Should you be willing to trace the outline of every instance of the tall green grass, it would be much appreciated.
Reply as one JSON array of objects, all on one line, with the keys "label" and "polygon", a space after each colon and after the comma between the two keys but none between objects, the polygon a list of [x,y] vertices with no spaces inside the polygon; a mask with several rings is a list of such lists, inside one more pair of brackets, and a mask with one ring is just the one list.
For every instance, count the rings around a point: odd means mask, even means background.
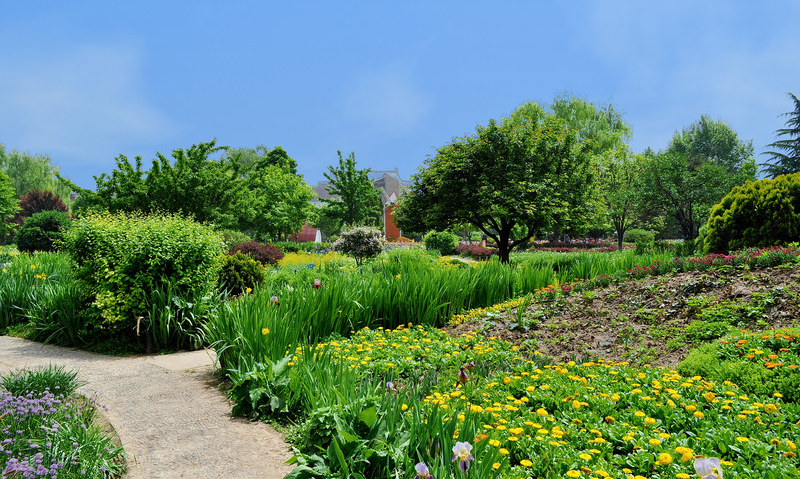
[{"label": "tall green grass", "polygon": [[[401,324],[410,323],[440,327],[453,315],[470,309],[489,306],[548,286],[626,270],[637,264],[649,264],[665,255],[652,254],[636,256],[632,252],[610,253],[536,253],[516,256],[514,265],[510,267],[495,261],[460,266],[442,263],[422,252],[413,250],[397,250],[364,268],[324,268],[320,270],[294,269],[273,274],[253,295],[240,298],[221,307],[217,316],[204,326],[205,340],[217,350],[222,367],[236,368],[242,358],[267,358],[276,362],[289,353],[290,346],[306,343],[312,344],[332,334],[347,336],[352,331],[366,327],[382,327],[392,329]],[[321,280],[321,288],[315,290],[312,285],[315,277]]]},{"label": "tall green grass", "polygon": [[12,325],[29,321],[32,315],[38,316],[54,314],[54,310],[48,308],[54,304],[53,298],[57,296],[63,296],[63,289],[68,287],[74,281],[73,266],[68,256],[60,253],[43,253],[31,255],[23,254],[11,257],[11,262],[0,270],[0,331]]}]

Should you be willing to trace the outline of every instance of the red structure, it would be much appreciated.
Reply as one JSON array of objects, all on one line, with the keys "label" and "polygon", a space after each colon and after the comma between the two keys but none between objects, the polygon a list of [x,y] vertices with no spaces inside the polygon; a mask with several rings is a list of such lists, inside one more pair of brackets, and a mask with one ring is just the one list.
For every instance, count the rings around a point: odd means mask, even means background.
[{"label": "red structure", "polygon": [[388,204],[385,206],[384,217],[384,231],[386,239],[395,239],[401,237],[401,230],[397,226],[395,222],[394,210],[396,205],[394,204]]},{"label": "red structure", "polygon": [[317,234],[317,230],[310,226],[308,222],[306,222],[299,233],[293,233],[290,240],[294,242],[315,242]]}]

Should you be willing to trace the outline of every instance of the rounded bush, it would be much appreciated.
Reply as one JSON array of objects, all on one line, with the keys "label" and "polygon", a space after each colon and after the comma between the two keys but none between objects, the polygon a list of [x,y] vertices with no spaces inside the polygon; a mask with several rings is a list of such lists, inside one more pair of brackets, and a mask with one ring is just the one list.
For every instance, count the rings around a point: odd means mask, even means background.
[{"label": "rounded bush", "polygon": [[23,224],[19,229],[15,237],[15,242],[19,251],[23,252],[44,251],[54,251],[58,249],[60,243],[63,239],[66,232],[70,230],[72,223],[67,214],[59,211],[51,210],[34,214],[25,220]]},{"label": "rounded bush", "polygon": [[266,266],[269,265],[274,266],[278,264],[278,261],[282,259],[285,255],[277,248],[270,244],[261,244],[254,241],[250,241],[234,247],[231,251],[231,255],[240,252],[248,256]]},{"label": "rounded bush", "polygon": [[800,172],[789,175],[783,175],[775,178],[748,182],[734,188],[716,205],[712,207],[707,225],[707,232],[704,244],[705,251],[709,253],[724,253],[749,247],[766,247],[795,242],[800,239]]},{"label": "rounded bush", "polygon": [[265,277],[265,267],[258,261],[249,256],[237,251],[235,254],[223,256],[221,269],[219,273],[219,285],[226,290],[232,295],[240,295],[253,289],[263,281]]},{"label": "rounded bush", "polygon": [[237,230],[229,229],[223,229],[219,231],[222,236],[225,246],[229,252],[233,250],[236,247],[244,243],[252,241],[252,239],[246,234]]},{"label": "rounded bush", "polygon": [[624,237],[625,242],[633,243],[648,242],[654,242],[654,235],[652,232],[642,229],[631,229],[626,231]]},{"label": "rounded bush", "polygon": [[452,233],[444,231],[443,232],[431,231],[424,237],[425,248],[429,250],[438,250],[441,255],[450,255],[454,253],[459,243],[458,236]]},{"label": "rounded bush", "polygon": [[362,227],[358,227],[347,231],[343,232],[338,240],[333,244],[335,250],[353,256],[356,260],[357,265],[361,264],[364,258],[368,258],[376,256],[382,252],[386,242],[381,232],[373,229]]}]

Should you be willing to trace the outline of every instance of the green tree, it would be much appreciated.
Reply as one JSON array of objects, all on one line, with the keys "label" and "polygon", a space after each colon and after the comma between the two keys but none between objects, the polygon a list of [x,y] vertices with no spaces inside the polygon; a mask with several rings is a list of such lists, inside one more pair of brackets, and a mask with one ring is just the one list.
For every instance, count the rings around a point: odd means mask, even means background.
[{"label": "green tree", "polygon": [[[492,119],[486,127],[479,126],[474,135],[458,138],[437,150],[437,154],[426,161],[425,168],[412,177],[412,185],[400,201],[397,212],[399,225],[405,230],[444,229],[452,225],[469,222],[497,242],[500,260],[508,264],[510,251],[516,246],[527,242],[531,237],[556,225],[570,226],[579,219],[581,208],[590,197],[593,179],[592,156],[593,142],[580,140],[576,129],[570,127],[561,119],[549,115],[542,120],[508,121],[498,124]],[[512,238],[512,232],[518,224],[522,226],[520,235]]]},{"label": "green tree", "polygon": [[645,155],[644,182],[642,192],[651,209],[662,212],[665,216],[674,220],[681,234],[688,240],[694,240],[698,235],[700,225],[706,222],[711,206],[716,203],[736,185],[755,178],[757,168],[753,155],[752,143],[739,140],[738,135],[724,122],[710,120],[703,115],[699,121],[675,134],[666,151],[655,154]]},{"label": "green tree", "polygon": [[10,178],[17,198],[32,190],[51,191],[63,198],[68,198],[73,189],[57,179],[58,167],[52,165],[48,155],[35,155],[16,151],[6,152],[4,145],[0,144],[0,167]]},{"label": "green tree", "polygon": [[780,137],[785,137],[766,146],[776,149],[762,153],[771,155],[769,159],[765,164],[763,171],[772,178],[785,174],[800,172],[800,101],[793,93],[787,93],[794,103],[794,110],[783,114],[782,116],[787,116],[788,120],[785,123],[786,128],[779,129],[775,131],[776,135]]},{"label": "green tree", "polygon": [[13,232],[16,226],[5,220],[10,220],[18,210],[19,201],[10,178],[4,171],[0,170],[0,237]]},{"label": "green tree", "polygon": [[209,156],[221,150],[214,141],[207,143],[200,143],[188,149],[173,149],[172,160],[159,152],[149,171],[142,170],[142,157],[136,157],[134,165],[123,154],[116,158],[116,169],[109,175],[105,173],[96,178],[96,192],[80,189],[83,207],[90,210],[99,208],[114,212],[155,212],[176,213],[191,216],[198,222],[212,223],[222,228],[236,227],[243,219],[250,220],[254,214],[252,197],[247,186],[247,178],[241,174],[241,165],[232,159],[210,160]]},{"label": "green tree", "polygon": [[242,166],[242,171],[247,172],[252,170],[269,166],[277,166],[293,174],[297,174],[297,164],[296,160],[292,159],[288,154],[281,146],[277,146],[271,150],[264,145],[259,145],[255,148],[226,148],[226,154],[227,158],[234,160]]},{"label": "green tree", "polygon": [[251,176],[248,185],[252,193],[256,213],[250,221],[245,222],[244,229],[254,231],[259,242],[268,237],[272,241],[279,241],[300,230],[306,221],[313,221],[317,208],[309,201],[315,197],[314,190],[306,183],[301,175],[294,174],[289,170],[277,165],[266,164],[257,168]]},{"label": "green tree", "polygon": [[[626,146],[631,134],[631,127],[623,121],[622,114],[610,104],[596,105],[582,98],[560,95],[549,104],[539,104],[535,102],[528,102],[521,105],[512,113],[507,122],[524,125],[528,121],[539,122],[549,116],[563,120],[575,133],[579,141],[591,141],[594,145],[592,152],[592,162],[598,170],[602,168],[605,157]],[[601,196],[591,195],[574,213],[574,219],[570,229],[572,233],[581,234],[590,230],[605,230],[607,226],[606,204]],[[566,232],[564,225],[553,225],[557,232]],[[592,191],[599,194],[603,189],[594,187]]]},{"label": "green tree", "polygon": [[598,189],[600,201],[617,235],[619,249],[622,250],[625,232],[634,225],[640,222],[643,213],[642,192],[642,176],[644,168],[643,157],[631,155],[629,149],[623,145],[603,155],[598,176]]},{"label": "green tree", "polygon": [[343,224],[348,226],[375,225],[379,224],[382,213],[381,203],[379,193],[374,187],[368,176],[369,168],[360,170],[356,168],[356,163],[353,152],[346,158],[342,157],[341,151],[337,151],[339,162],[338,167],[328,166],[328,172],[323,173],[330,183],[330,187],[326,188],[328,193],[337,197],[322,200],[326,205],[326,212],[330,217],[339,219]]}]

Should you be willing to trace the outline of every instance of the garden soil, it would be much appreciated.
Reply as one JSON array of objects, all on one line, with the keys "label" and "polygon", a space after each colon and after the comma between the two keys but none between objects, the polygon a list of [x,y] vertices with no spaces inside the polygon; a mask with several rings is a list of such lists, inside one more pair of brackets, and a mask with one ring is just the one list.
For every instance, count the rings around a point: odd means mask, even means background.
[{"label": "garden soil", "polygon": [[151,478],[282,478],[293,469],[286,462],[292,455],[281,434],[267,424],[230,417],[231,406],[219,386],[219,378],[212,371],[213,359],[209,351],[186,352],[160,356],[110,357],[67,348],[46,345],[12,337],[0,336],[0,373],[51,364],[78,371],[78,379],[86,384],[79,390],[107,408],[105,419],[112,425],[127,453],[128,472],[125,477],[130,479]]}]

